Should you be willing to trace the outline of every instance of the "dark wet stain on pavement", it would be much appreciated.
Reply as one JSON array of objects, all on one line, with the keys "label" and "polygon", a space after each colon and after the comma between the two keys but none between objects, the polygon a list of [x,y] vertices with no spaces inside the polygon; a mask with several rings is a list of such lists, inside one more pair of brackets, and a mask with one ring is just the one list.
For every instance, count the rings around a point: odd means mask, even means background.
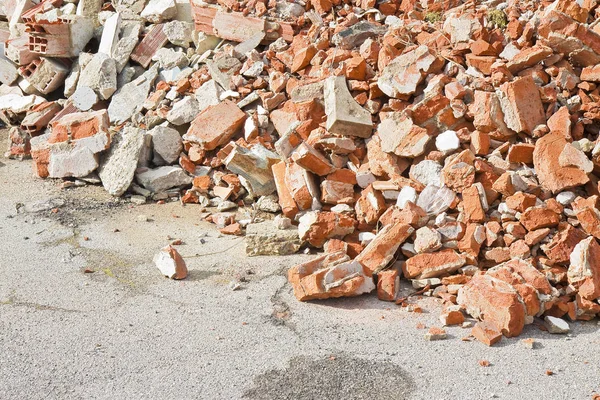
[{"label": "dark wet stain on pavement", "polygon": [[393,399],[398,400],[407,399],[409,395],[414,389],[415,385],[409,374],[397,365],[384,361],[371,361],[342,354],[335,356],[313,359],[302,356],[292,358],[286,370],[272,370],[255,377],[253,387],[244,393],[243,398],[251,400],[265,400],[292,399],[296,400],[337,399],[366,399],[370,400],[385,399]]}]

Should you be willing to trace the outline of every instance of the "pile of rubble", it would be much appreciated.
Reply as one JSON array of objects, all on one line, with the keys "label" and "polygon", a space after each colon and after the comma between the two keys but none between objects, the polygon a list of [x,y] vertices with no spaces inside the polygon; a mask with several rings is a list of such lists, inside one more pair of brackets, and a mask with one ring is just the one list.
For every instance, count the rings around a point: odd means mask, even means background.
[{"label": "pile of rubble", "polygon": [[[600,128],[600,8],[597,0],[516,1],[350,0],[111,0],[5,0],[0,7],[0,119],[11,126],[8,155],[15,158],[32,157],[38,176],[66,179],[65,185],[82,182],[101,182],[108,192],[140,203],[175,198],[202,206],[203,218],[217,224],[223,234],[246,234],[248,255],[291,254],[306,246],[325,250],[322,256],[289,270],[289,280],[299,301],[365,294],[376,290],[380,299],[406,304],[398,295],[400,275],[411,281],[418,293],[442,298],[446,304],[441,320],[445,325],[462,324],[466,313],[480,320],[471,334],[490,345],[503,336],[516,336],[536,317],[545,317],[550,331],[563,331],[564,319],[589,320],[600,314],[600,213],[599,208]],[[167,247],[154,259],[168,277],[185,278],[185,263],[173,247]]]}]

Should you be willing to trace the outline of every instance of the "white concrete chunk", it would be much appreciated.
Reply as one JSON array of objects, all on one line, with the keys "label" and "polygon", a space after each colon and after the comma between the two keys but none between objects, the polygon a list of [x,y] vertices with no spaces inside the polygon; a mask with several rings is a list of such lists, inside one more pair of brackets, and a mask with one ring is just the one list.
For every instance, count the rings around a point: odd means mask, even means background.
[{"label": "white concrete chunk", "polygon": [[219,104],[219,99],[224,90],[216,81],[211,79],[203,84],[202,86],[195,91],[195,95],[198,102],[199,112],[203,111],[210,106]]},{"label": "white concrete chunk", "polygon": [[409,186],[404,186],[401,190],[399,195],[398,195],[396,204],[401,210],[405,207],[407,202],[417,203],[416,202],[418,197],[417,193],[415,189]]},{"label": "white concrete chunk", "polygon": [[449,153],[459,149],[460,147],[460,141],[455,131],[449,130],[444,132],[437,136],[435,142],[437,150],[444,153]]},{"label": "white concrete chunk", "polygon": [[556,334],[565,334],[570,332],[570,327],[568,323],[562,319],[550,316],[546,316],[544,319],[545,325],[549,333]]},{"label": "white concrete chunk", "polygon": [[166,118],[172,124],[177,126],[186,124],[191,122],[200,112],[199,106],[198,102],[195,97],[188,96],[183,99],[175,103],[172,109],[168,113]]},{"label": "white concrete chunk", "polygon": [[153,23],[158,23],[164,20],[169,20],[175,18],[177,14],[177,10],[176,5],[174,0],[150,0],[146,6],[141,13],[140,16],[147,21]]},{"label": "white concrete chunk", "polygon": [[106,100],[110,98],[114,94],[117,89],[117,73],[115,61],[109,56],[103,53],[97,53],[85,67],[81,72],[77,87],[88,87],[95,91],[101,99]]},{"label": "white concrete chunk", "polygon": [[182,138],[178,131],[172,128],[161,126],[157,126],[148,132],[152,136],[152,141],[155,158],[158,156],[167,164],[176,163],[183,149]]},{"label": "white concrete chunk", "polygon": [[345,77],[341,76],[327,78],[324,86],[325,104],[325,112],[327,116],[326,129],[332,133],[336,134],[366,138],[372,136],[373,127],[371,114],[357,103],[351,95],[347,86]]},{"label": "white concrete chunk", "polygon": [[131,127],[127,127],[113,137],[113,142],[110,150],[99,170],[99,175],[105,189],[113,196],[121,196],[129,187],[133,180],[144,141],[144,130]]},{"label": "white concrete chunk", "polygon": [[121,26],[121,13],[115,13],[105,21],[99,46],[98,52],[111,56],[116,49],[119,39],[119,34]]},{"label": "white concrete chunk", "polygon": [[108,108],[109,115],[111,123],[118,124],[125,122],[130,119],[136,110],[143,104],[146,99],[154,81],[158,73],[156,65],[144,73],[144,74],[133,81],[125,85],[116,92]]},{"label": "white concrete chunk", "polygon": [[183,169],[177,166],[165,166],[154,169],[150,169],[136,174],[136,179],[139,184],[145,188],[155,193],[164,191],[172,188],[191,184],[193,178],[187,175]]},{"label": "white concrete chunk", "polygon": [[71,98],[75,107],[82,111],[87,111],[91,109],[98,101],[98,97],[95,91],[91,88],[87,86],[81,86],[76,89]]}]

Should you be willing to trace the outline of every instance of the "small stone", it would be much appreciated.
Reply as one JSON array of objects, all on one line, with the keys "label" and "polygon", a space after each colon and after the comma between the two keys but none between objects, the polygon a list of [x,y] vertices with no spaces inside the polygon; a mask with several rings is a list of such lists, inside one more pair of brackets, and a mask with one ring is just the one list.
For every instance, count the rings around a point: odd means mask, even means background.
[{"label": "small stone", "polygon": [[12,85],[19,77],[17,66],[7,58],[4,55],[6,50],[4,44],[0,44],[0,83],[8,85]]},{"label": "small stone", "polygon": [[114,94],[117,89],[117,72],[115,60],[103,53],[96,53],[81,72],[77,87],[79,89],[85,87],[92,89],[96,93],[97,93],[100,99],[107,100]]},{"label": "small stone", "polygon": [[570,332],[570,328],[568,323],[562,319],[550,316],[546,316],[544,319],[545,325],[549,333],[556,334],[565,334]]},{"label": "small stone", "polygon": [[460,141],[455,131],[449,130],[441,134],[436,137],[435,145],[438,151],[445,153],[449,153],[459,149],[460,147]]},{"label": "small stone", "polygon": [[[541,185],[546,189],[556,193],[583,185],[590,181],[587,173],[586,173],[577,166],[562,166],[560,160],[560,156],[564,149],[567,142],[563,135],[559,133],[550,133],[537,140],[533,157],[534,167]],[[574,161],[579,165],[580,161]],[[564,160],[562,164],[566,164]]]},{"label": "small stone", "polygon": [[155,164],[159,165],[161,164],[156,162],[157,157],[165,163],[170,164],[174,163],[178,160],[183,149],[183,145],[181,136],[177,130],[163,126],[157,126],[148,132],[152,137],[152,142],[155,159]]},{"label": "small stone", "polygon": [[290,268],[288,272],[288,279],[294,290],[294,294],[298,300],[302,301],[331,298],[355,296],[370,292],[376,288],[371,277],[365,276],[363,268],[359,262],[348,261],[348,256],[341,251],[333,254],[321,256],[302,264]]},{"label": "small stone", "polygon": [[414,248],[417,253],[430,253],[436,251],[442,247],[442,238],[440,233],[436,230],[432,228],[428,227],[421,227],[416,232],[416,238],[414,242]]},{"label": "small stone", "polygon": [[443,186],[442,185],[441,180],[442,170],[442,166],[438,162],[431,160],[425,160],[413,165],[410,170],[409,174],[410,178],[415,180],[421,183],[426,186],[431,185],[439,187]]},{"label": "small stone", "polygon": [[389,269],[379,272],[377,275],[377,295],[379,300],[384,301],[395,301],[398,289],[399,289],[399,274],[398,270],[394,269]]},{"label": "small stone", "polygon": [[464,315],[461,310],[460,306],[454,305],[445,308],[440,315],[440,320],[444,326],[461,325],[465,321]]},{"label": "small stone", "polygon": [[504,113],[506,125],[515,132],[524,132],[531,134],[536,126],[547,123],[542,102],[540,97],[538,88],[530,74],[526,76],[503,84],[497,92],[499,96],[502,109]]},{"label": "small stone", "polygon": [[307,170],[317,175],[321,176],[328,175],[333,172],[334,168],[325,156],[311,146],[303,142],[297,147],[291,155],[292,160],[298,165]]},{"label": "small stone", "polygon": [[291,227],[292,227],[292,222],[290,218],[280,215],[278,215],[274,218],[273,223],[276,228],[281,230],[285,230]]},{"label": "small stone", "polygon": [[174,20],[166,23],[163,27],[163,31],[170,43],[176,46],[187,48],[189,47],[192,40],[193,32],[194,25],[192,23],[178,20]]},{"label": "small stone", "polygon": [[493,325],[489,323],[483,322],[477,322],[473,328],[471,334],[478,340],[488,346],[491,346],[496,343],[500,341],[502,337],[502,333]]},{"label": "small stone", "polygon": [[524,347],[528,349],[534,349],[538,347],[539,347],[539,343],[533,338],[525,338],[527,339],[522,339],[521,342]]},{"label": "small stone", "polygon": [[74,104],[79,110],[83,111],[87,111],[91,109],[98,101],[98,97],[94,90],[89,87],[85,86],[81,86],[76,89],[71,98]]},{"label": "small stone", "polygon": [[154,258],[154,262],[163,275],[171,279],[181,280],[187,278],[187,270],[186,263],[176,249],[171,246],[167,246],[160,251]]},{"label": "small stone", "polygon": [[[384,26],[378,24],[374,24],[367,21],[361,21],[351,26],[336,33],[332,38],[332,42],[340,49],[349,50],[359,47],[369,38],[376,38],[384,34],[386,30]],[[315,8],[321,14],[331,11],[332,6],[332,0],[316,0],[311,2]]]},{"label": "small stone", "polygon": [[522,213],[531,207],[535,206],[538,200],[536,196],[522,192],[518,192],[506,198],[506,206],[511,209]]},{"label": "small stone", "polygon": [[588,174],[592,172],[594,168],[593,162],[586,156],[584,152],[578,149],[570,143],[566,143],[562,151],[559,156],[558,160],[561,167],[576,167]]},{"label": "small stone", "polygon": [[476,318],[481,318],[485,322],[490,324],[498,331],[509,337],[519,336],[525,324],[526,314],[526,308],[519,294],[512,285],[486,274],[484,275],[476,275],[466,284],[459,291],[457,297],[457,303],[465,308],[468,314]]},{"label": "small stone", "polygon": [[385,225],[354,260],[363,266],[365,272],[369,275],[375,274],[387,267],[394,258],[399,246],[407,240],[410,235],[414,232],[414,228],[407,224],[399,223]]},{"label": "small stone", "polygon": [[489,151],[490,145],[490,134],[477,130],[472,133],[470,138],[471,140],[471,144],[470,148],[473,153],[477,155],[487,155]]},{"label": "small stone", "polygon": [[177,68],[183,68],[188,66],[190,62],[186,55],[183,51],[178,51],[174,49],[166,48],[161,48],[152,56],[152,60],[157,62],[160,67],[164,70],[171,70]]},{"label": "small stone", "polygon": [[108,111],[111,123],[116,124],[120,124],[129,120],[138,108],[144,103],[153,84],[158,74],[157,66],[151,68],[142,75],[131,82],[123,86],[113,95]]},{"label": "small stone", "polygon": [[298,230],[301,240],[307,241],[312,245],[319,248],[323,246],[327,239],[343,237],[354,232],[354,219],[344,215],[331,212],[306,212],[299,220]]},{"label": "small stone", "polygon": [[595,142],[593,142],[586,138],[581,139],[581,140],[573,142],[572,145],[578,149],[579,150],[583,151],[584,153],[588,153],[592,152],[595,146]]},{"label": "small stone", "polygon": [[451,189],[459,193],[472,185],[475,181],[475,168],[474,166],[475,156],[468,148],[444,163],[446,164],[442,170],[442,182]]},{"label": "small stone", "polygon": [[508,70],[515,75],[522,70],[529,67],[532,67],[547,58],[553,54],[552,48],[543,45],[539,43],[531,47],[526,47],[513,57],[507,65]]},{"label": "small stone", "polygon": [[429,341],[432,341],[443,340],[447,339],[447,335],[445,330],[440,328],[435,327],[431,327],[425,335],[425,339]]},{"label": "small stone", "polygon": [[570,255],[570,263],[568,271],[568,280],[570,284],[578,288],[580,296],[584,299],[592,301],[596,299],[600,298],[600,246],[594,237],[588,237],[577,244],[572,251]]},{"label": "small stone", "polygon": [[140,185],[154,193],[162,192],[175,187],[190,185],[193,179],[188,175],[187,175],[183,169],[177,166],[166,166],[153,169],[147,169],[136,174],[136,179]]},{"label": "small stone", "polygon": [[214,80],[209,80],[196,90],[195,94],[198,104],[198,111],[201,112],[210,106],[213,106],[219,104],[219,98],[223,92],[223,88]]},{"label": "small stone", "polygon": [[267,196],[263,196],[259,198],[257,202],[259,210],[266,212],[273,213],[277,213],[281,211],[281,206],[279,205],[277,196],[273,195],[269,195]]},{"label": "small stone", "polygon": [[555,211],[548,208],[540,207],[531,207],[521,214],[520,223],[529,231],[530,231],[542,228],[553,227],[558,225],[560,221],[560,217]]},{"label": "small stone", "polygon": [[421,207],[429,216],[438,215],[447,210],[454,201],[456,196],[452,190],[445,186],[439,187],[435,185],[428,185],[420,194],[417,202],[417,206]]},{"label": "small stone", "polygon": [[139,195],[132,195],[130,198],[130,202],[137,205],[141,205],[146,204],[147,200],[146,197]]},{"label": "small stone", "polygon": [[484,222],[486,218],[486,210],[488,206],[486,199],[484,190],[480,183],[477,183],[468,188],[464,189],[462,193],[463,197],[462,205],[466,222]]},{"label": "small stone", "polygon": [[197,115],[200,111],[200,108],[198,102],[195,97],[190,96],[186,96],[185,98],[175,103],[172,109],[168,113],[166,117],[169,122],[177,126],[186,124],[192,122]]},{"label": "small stone", "polygon": [[183,137],[184,140],[199,144],[206,150],[212,150],[227,143],[242,127],[246,118],[246,113],[239,109],[236,104],[228,100],[225,101],[202,111],[193,121],[188,131]]},{"label": "small stone", "polygon": [[217,207],[217,210],[220,212],[229,211],[227,210],[237,209],[237,207],[238,207],[236,203],[229,201],[221,201]]},{"label": "small stone", "polygon": [[400,210],[403,210],[406,205],[407,201],[408,202],[416,203],[418,195],[415,189],[409,186],[404,186],[401,190],[399,195],[398,196],[396,204]]},{"label": "small stone", "polygon": [[[547,257],[555,263],[569,263],[571,256],[577,257],[582,254],[579,251],[575,252],[575,249],[578,243],[582,242],[588,236],[580,229],[576,228],[569,224],[567,226],[555,233],[551,241],[547,244],[541,246]],[[571,262],[571,266],[582,265],[574,258]],[[597,220],[592,223],[594,227],[598,225]],[[578,250],[583,248],[583,244]],[[587,259],[585,255],[583,259]]]},{"label": "small stone", "polygon": [[428,286],[429,285],[430,287],[434,287],[438,286],[442,284],[441,279],[437,278],[429,278],[425,279],[412,279],[411,282],[413,288],[418,289],[422,289]]},{"label": "small stone", "polygon": [[220,229],[219,228],[220,233],[227,235],[232,235],[241,236],[242,234],[242,229],[241,220],[240,222],[236,222],[228,225]]},{"label": "small stone", "polygon": [[419,278],[418,279],[439,277],[451,273],[455,272],[466,263],[466,258],[462,255],[457,253],[451,249],[445,249],[432,253],[424,253],[415,255],[407,260],[403,267],[404,276],[409,279]]},{"label": "small stone", "polygon": [[[277,183],[274,178],[274,168],[271,168],[280,160],[277,154],[269,150],[260,144],[256,144],[249,148],[243,147],[231,142],[229,146],[231,150],[224,163],[228,170],[238,175],[249,192],[256,196],[271,195],[277,188]],[[282,193],[280,194],[279,199],[281,204]]]},{"label": "small stone", "polygon": [[177,9],[176,5],[175,0],[150,0],[146,6],[141,12],[140,16],[150,23],[159,23],[164,20],[168,20],[173,19],[177,16]]}]

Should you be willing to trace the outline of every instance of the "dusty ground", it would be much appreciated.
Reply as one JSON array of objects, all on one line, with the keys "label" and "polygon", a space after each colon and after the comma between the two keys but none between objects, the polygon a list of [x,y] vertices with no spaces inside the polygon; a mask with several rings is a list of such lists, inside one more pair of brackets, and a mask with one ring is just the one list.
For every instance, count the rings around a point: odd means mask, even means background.
[{"label": "dusty ground", "polygon": [[[531,325],[520,338],[505,339],[495,348],[461,340],[469,331],[450,327],[448,341],[426,342],[416,324],[437,325],[439,304],[433,299],[422,300],[423,314],[408,313],[389,303],[379,302],[374,295],[304,304],[296,301],[284,276],[287,268],[308,256],[246,258],[241,238],[221,237],[212,226],[200,221],[198,208],[173,203],[135,206],[125,200],[113,199],[97,186],[61,190],[59,183],[33,178],[30,163],[0,159],[0,399],[393,399],[476,399],[499,398],[589,399],[600,390],[600,325],[596,322],[572,324],[571,336],[550,335]],[[186,242],[178,248],[187,261],[191,277],[179,282],[162,278],[152,263],[152,256],[167,243],[169,236]],[[525,348],[519,339],[534,337],[541,345],[533,350]],[[228,287],[231,280],[242,281],[242,290],[233,291]],[[492,366],[480,367],[479,360],[488,360]],[[0,142],[4,147],[7,132],[1,132]]]}]

